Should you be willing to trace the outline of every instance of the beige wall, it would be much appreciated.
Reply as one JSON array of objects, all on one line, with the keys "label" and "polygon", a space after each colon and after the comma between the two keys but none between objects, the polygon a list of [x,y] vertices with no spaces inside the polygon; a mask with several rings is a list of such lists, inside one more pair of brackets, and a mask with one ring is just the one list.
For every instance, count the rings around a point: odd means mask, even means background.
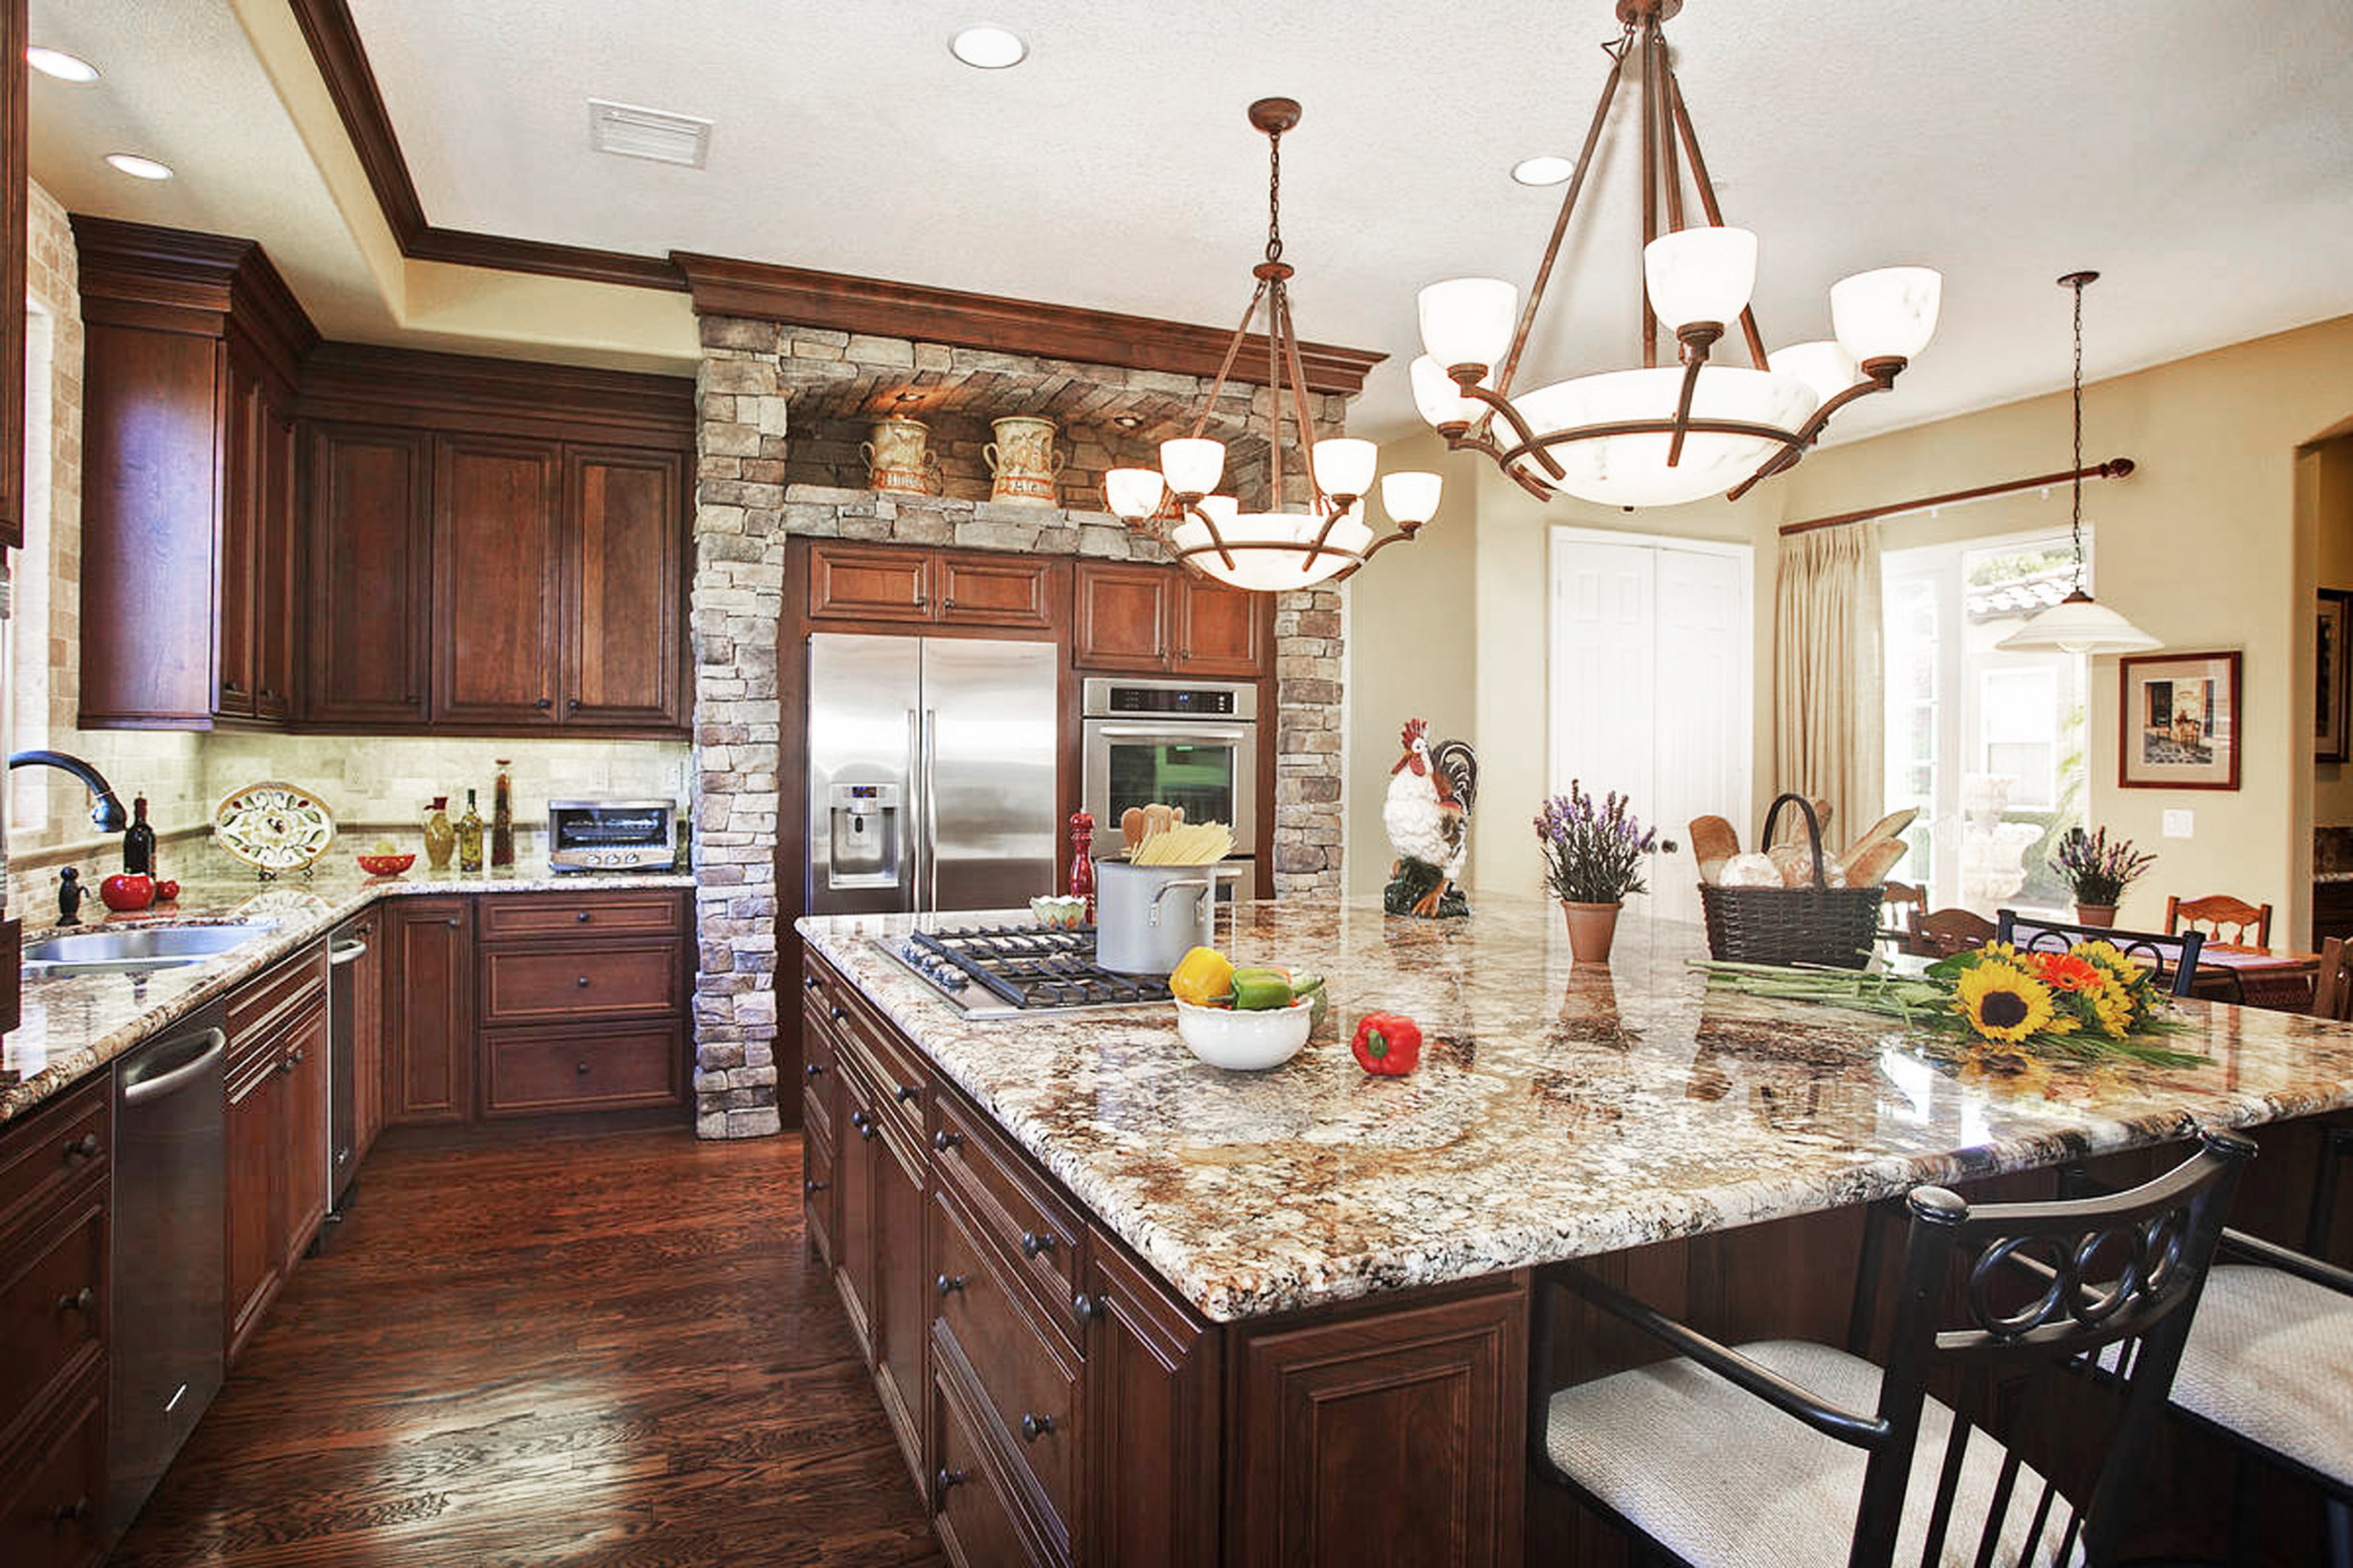
[{"label": "beige wall", "polygon": [[[2296,508],[2297,450],[2353,415],[2353,318],[2344,318],[2099,382],[2085,389],[2086,457],[2129,455],[2141,465],[2132,478],[2087,486],[2086,516],[2095,526],[2096,596],[2177,651],[2243,650],[2242,788],[2234,793],[2118,789],[2118,661],[2095,660],[2090,712],[2091,818],[2160,855],[2158,867],[2128,896],[2122,919],[2144,928],[2162,920],[2164,896],[2227,892],[2276,906],[2293,939],[2301,941],[2309,897],[2313,770],[2309,760],[2313,542]],[[2068,401],[2059,393],[1815,453],[1782,486],[1788,518],[1819,515],[2065,466]],[[2015,532],[2066,521],[2066,491],[2042,498],[2030,492],[1884,524],[1885,549]],[[2195,812],[2193,839],[2163,840],[2162,812],[2176,807]]]}]

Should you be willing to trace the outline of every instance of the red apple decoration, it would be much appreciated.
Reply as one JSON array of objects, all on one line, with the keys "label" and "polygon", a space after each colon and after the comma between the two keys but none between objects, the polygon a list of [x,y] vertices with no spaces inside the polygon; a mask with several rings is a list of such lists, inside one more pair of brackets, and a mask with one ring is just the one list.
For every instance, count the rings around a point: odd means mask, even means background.
[{"label": "red apple decoration", "polygon": [[154,902],[156,890],[153,879],[146,874],[118,873],[104,879],[100,887],[101,898],[108,908],[117,912],[131,912],[146,908]]},{"label": "red apple decoration", "polygon": [[157,903],[170,903],[175,902],[181,890],[179,883],[175,880],[165,880],[157,883],[155,888],[155,898]]}]

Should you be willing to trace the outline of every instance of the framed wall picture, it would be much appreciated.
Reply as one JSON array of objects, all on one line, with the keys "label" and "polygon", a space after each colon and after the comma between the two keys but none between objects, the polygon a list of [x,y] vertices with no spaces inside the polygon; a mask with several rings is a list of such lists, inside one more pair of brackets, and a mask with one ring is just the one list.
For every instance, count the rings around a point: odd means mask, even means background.
[{"label": "framed wall picture", "polygon": [[2237,790],[2240,786],[2240,652],[2128,656],[2119,661],[2120,697],[2119,788]]},{"label": "framed wall picture", "polygon": [[2348,718],[2353,693],[2353,590],[2319,589],[2316,652],[2315,761],[2340,763],[2348,760]]}]

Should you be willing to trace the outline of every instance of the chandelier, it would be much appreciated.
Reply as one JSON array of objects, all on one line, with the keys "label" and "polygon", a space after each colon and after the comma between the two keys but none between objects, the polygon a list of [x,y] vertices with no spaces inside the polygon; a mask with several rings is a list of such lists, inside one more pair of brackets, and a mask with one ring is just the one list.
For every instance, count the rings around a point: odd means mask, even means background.
[{"label": "chandelier", "polygon": [[[1419,294],[1420,330],[1427,354],[1409,367],[1418,409],[1453,448],[1482,451],[1540,500],[1557,491],[1625,508],[1683,504],[1723,492],[1736,501],[1759,481],[1796,464],[1836,411],[1862,395],[1886,391],[1934,334],[1941,277],[1926,267],[1891,267],[1847,277],[1828,291],[1835,339],[1795,344],[1768,355],[1750,304],[1759,247],[1753,231],[1725,227],[1693,125],[1663,37],[1662,24],[1681,11],[1683,0],[1617,0],[1622,36],[1603,50],[1613,61],[1524,307],[1510,281],[1474,277],[1431,284]],[[1580,376],[1514,394],[1513,385],[1623,77],[1639,76],[1644,295],[1641,367]],[[1712,364],[1710,351],[1737,325],[1750,366]],[[1702,215],[1687,228],[1685,166]],[[1675,339],[1679,362],[1661,365],[1662,327]]]},{"label": "chandelier", "polygon": [[2072,539],[2074,572],[2072,593],[2062,601],[2040,612],[1995,646],[2006,651],[2058,651],[2073,654],[2124,654],[2161,647],[2161,640],[2138,629],[2118,613],[2095,602],[2084,587],[2085,559],[2082,541],[2083,419],[2082,397],[2083,290],[2100,275],[2095,271],[2077,271],[2060,277],[2058,283],[2073,292],[2073,347],[2072,392],[2074,471],[2072,477]]},{"label": "chandelier", "polygon": [[[1369,439],[1315,437],[1287,282],[1295,270],[1284,260],[1280,223],[1280,140],[1302,117],[1296,101],[1273,97],[1250,104],[1249,120],[1269,141],[1268,231],[1263,259],[1253,269],[1257,283],[1189,437],[1160,442],[1160,468],[1116,467],[1104,476],[1109,508],[1134,528],[1155,523],[1165,527],[1164,542],[1179,563],[1231,586],[1263,593],[1293,590],[1346,576],[1388,544],[1410,539],[1436,513],[1442,482],[1434,473],[1393,473],[1383,477],[1380,497],[1398,530],[1378,539],[1363,519],[1363,505],[1377,468],[1378,449]],[[1207,422],[1263,306],[1267,320],[1267,510],[1244,513],[1236,496],[1215,493],[1225,475],[1225,443],[1203,435]],[[1287,403],[1295,423],[1308,496],[1304,510],[1285,510],[1284,416]]]}]

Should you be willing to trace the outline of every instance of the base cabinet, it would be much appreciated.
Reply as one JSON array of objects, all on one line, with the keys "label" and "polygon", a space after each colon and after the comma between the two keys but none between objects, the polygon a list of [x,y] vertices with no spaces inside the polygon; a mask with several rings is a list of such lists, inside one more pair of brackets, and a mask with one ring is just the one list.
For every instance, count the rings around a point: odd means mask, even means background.
[{"label": "base cabinet", "polygon": [[471,900],[464,898],[420,898],[388,901],[382,919],[388,950],[387,1121],[394,1125],[465,1121],[472,1108],[473,1009]]},{"label": "base cabinet", "polygon": [[315,944],[233,993],[226,1005],[229,1036],[225,1072],[225,1349],[234,1361],[319,1230],[327,1209],[326,1144],[330,1118],[325,944]]}]

